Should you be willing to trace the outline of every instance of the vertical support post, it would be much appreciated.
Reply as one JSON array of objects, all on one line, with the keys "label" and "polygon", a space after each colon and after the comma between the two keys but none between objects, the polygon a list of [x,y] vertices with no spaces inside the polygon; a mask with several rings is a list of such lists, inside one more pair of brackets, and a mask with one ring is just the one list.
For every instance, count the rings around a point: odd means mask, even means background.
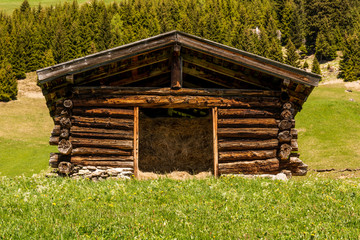
[{"label": "vertical support post", "polygon": [[133,166],[134,172],[134,176],[137,180],[139,171],[138,166],[139,146],[139,107],[134,107],[134,144],[133,150],[134,162]]},{"label": "vertical support post", "polygon": [[218,136],[217,132],[218,128],[218,111],[217,107],[213,107],[215,108],[212,108],[213,130],[213,144],[214,162],[214,176],[217,177],[218,177],[219,173],[218,172]]},{"label": "vertical support post", "polygon": [[175,45],[173,51],[172,61],[171,70],[171,88],[174,89],[178,89],[182,88],[182,59],[180,55],[181,46],[179,45]]}]

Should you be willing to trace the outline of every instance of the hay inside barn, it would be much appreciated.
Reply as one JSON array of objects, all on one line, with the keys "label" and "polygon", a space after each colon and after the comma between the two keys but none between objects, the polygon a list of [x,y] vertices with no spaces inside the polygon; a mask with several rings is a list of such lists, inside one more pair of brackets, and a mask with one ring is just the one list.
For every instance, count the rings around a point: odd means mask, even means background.
[{"label": "hay inside barn", "polygon": [[167,117],[163,116],[159,117],[150,116],[141,111],[139,125],[139,170],[146,172],[165,173],[176,171],[185,171],[194,174],[205,171],[211,171],[213,167],[213,153],[212,140],[212,118],[210,113],[205,117],[186,118],[176,117]]}]

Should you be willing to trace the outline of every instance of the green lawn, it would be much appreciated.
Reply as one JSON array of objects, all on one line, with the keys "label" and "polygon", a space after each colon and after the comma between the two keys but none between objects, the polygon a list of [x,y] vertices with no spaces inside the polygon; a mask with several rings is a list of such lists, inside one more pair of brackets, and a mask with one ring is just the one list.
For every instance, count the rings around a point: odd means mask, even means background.
[{"label": "green lawn", "polygon": [[[345,93],[345,88],[340,85],[338,86],[321,86],[315,89],[303,107],[303,110],[296,116],[296,127],[299,131],[299,149],[301,154],[300,158],[313,169],[326,168],[334,168],[338,169],[347,168],[360,168],[360,149],[359,145],[360,137],[360,92]],[[355,101],[350,101],[351,98]]]},{"label": "green lawn", "polygon": [[44,99],[35,99],[22,97],[18,100],[9,102],[8,103],[0,102],[0,175],[13,176],[23,174],[27,176],[38,173],[42,170],[47,169],[49,157],[49,153],[52,151],[57,151],[55,147],[49,146],[48,142],[51,131],[53,127],[53,123],[48,113]]},{"label": "green lawn", "polygon": [[358,239],[360,220],[360,179],[344,180],[320,179],[312,177],[299,181],[282,182],[263,179],[253,180],[229,177],[217,179],[211,178],[200,180],[177,181],[168,179],[145,181],[112,181],[94,182],[86,180],[56,179],[16,177],[12,179],[8,178],[0,178],[0,239],[206,239]]},{"label": "green lawn", "polygon": [[[0,0],[0,11],[4,11],[8,14],[10,14],[17,8],[19,8],[23,1],[24,0]],[[66,2],[74,2],[71,0],[28,0],[29,3],[31,7],[34,7],[39,5],[40,4],[43,6],[47,6],[54,5]],[[90,2],[87,0],[78,0],[76,1],[80,4],[87,2]],[[114,0],[104,0],[105,4],[114,2]]]}]

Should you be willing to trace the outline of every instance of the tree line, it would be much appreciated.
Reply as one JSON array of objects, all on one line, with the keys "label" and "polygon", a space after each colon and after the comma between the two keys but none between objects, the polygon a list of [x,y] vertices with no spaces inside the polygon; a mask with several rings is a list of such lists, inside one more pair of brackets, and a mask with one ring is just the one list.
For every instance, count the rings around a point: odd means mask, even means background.
[{"label": "tree line", "polygon": [[25,78],[25,73],[117,46],[176,29],[256,54],[297,67],[309,68],[307,61],[301,67],[299,59],[311,54],[316,54],[312,68],[313,72],[320,73],[318,60],[322,62],[334,59],[338,50],[342,50],[344,54],[341,63],[341,76],[347,81],[357,80],[360,75],[360,50],[358,29],[360,22],[360,0],[180,0],[123,0],[106,5],[104,2],[95,0],[80,5],[75,1],[47,7],[38,6],[30,7],[29,2],[25,0],[11,15],[0,13],[0,70],[0,100],[10,100],[16,98],[16,79]]}]

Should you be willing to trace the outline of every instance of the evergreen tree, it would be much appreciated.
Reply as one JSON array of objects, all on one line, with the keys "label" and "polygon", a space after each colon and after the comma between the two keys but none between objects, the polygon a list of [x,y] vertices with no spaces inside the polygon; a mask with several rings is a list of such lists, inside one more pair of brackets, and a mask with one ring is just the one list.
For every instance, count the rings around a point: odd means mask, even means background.
[{"label": "evergreen tree", "polygon": [[4,60],[0,65],[0,101],[8,101],[16,99],[17,93],[17,84],[16,77],[13,71],[12,70],[11,64]]},{"label": "evergreen tree", "polygon": [[336,58],[336,50],[334,46],[331,46],[328,40],[325,35],[321,32],[317,35],[315,51],[316,57],[320,59],[320,61],[325,60],[332,60]]},{"label": "evergreen tree", "polygon": [[358,34],[354,34],[345,38],[344,49],[342,58],[340,62],[340,72],[339,77],[343,77],[345,81],[355,81],[359,79],[360,77],[360,39]]},{"label": "evergreen tree", "polygon": [[317,74],[321,74],[320,64],[319,63],[315,55],[312,65],[311,73],[312,72]]},{"label": "evergreen tree", "polygon": [[287,51],[286,52],[285,63],[292,66],[300,68],[299,56],[297,52],[296,53],[296,48],[292,42],[290,38],[286,46]]}]

